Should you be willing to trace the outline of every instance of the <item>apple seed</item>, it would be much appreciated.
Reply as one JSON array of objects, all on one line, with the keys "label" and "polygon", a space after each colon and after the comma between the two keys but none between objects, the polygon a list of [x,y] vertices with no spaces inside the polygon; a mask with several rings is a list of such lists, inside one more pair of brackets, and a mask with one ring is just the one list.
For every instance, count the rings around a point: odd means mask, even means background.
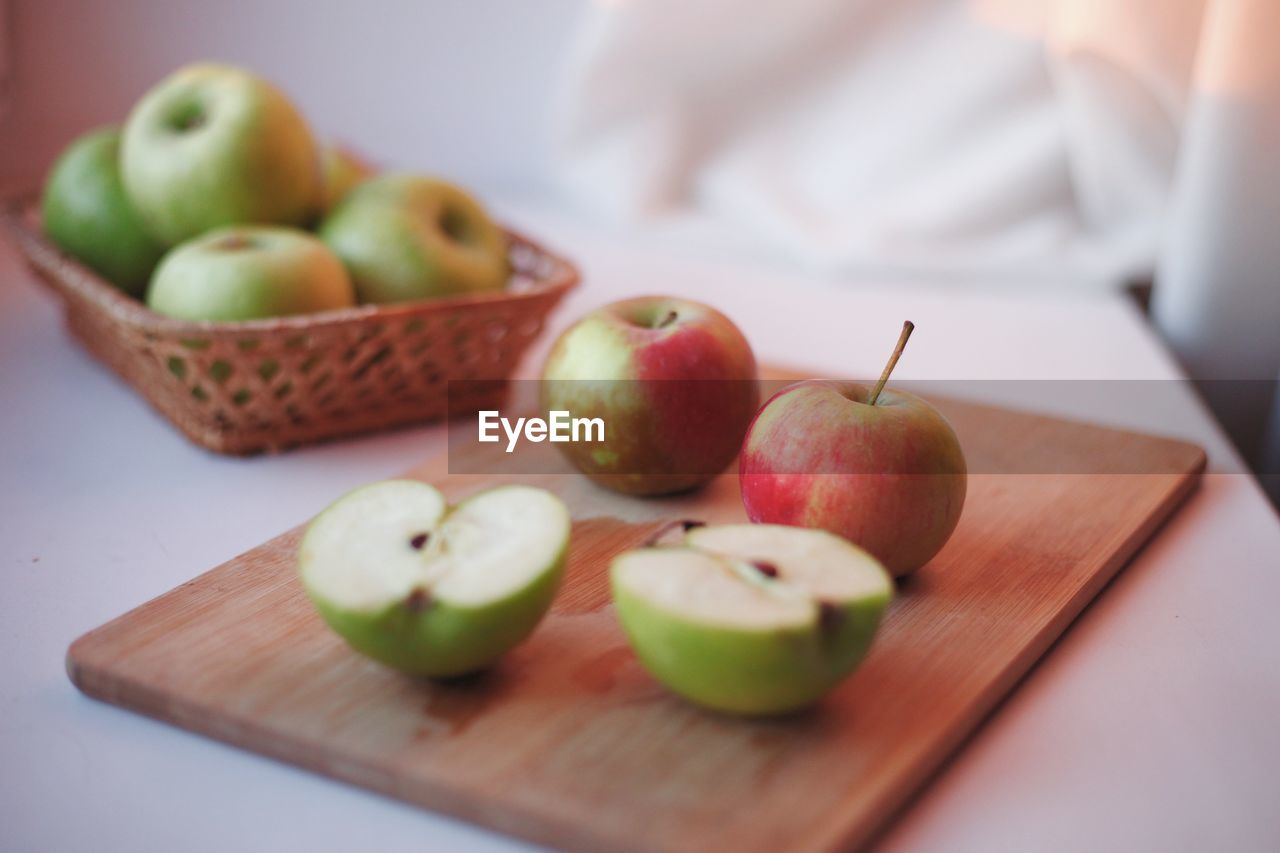
[{"label": "apple seed", "polygon": [[825,635],[829,635],[835,632],[844,621],[845,615],[842,610],[830,601],[820,600],[818,604],[818,619],[820,631]]},{"label": "apple seed", "polygon": [[422,532],[412,537],[409,542],[410,546],[415,550],[422,550],[429,539],[430,533]]},{"label": "apple seed", "polygon": [[430,596],[426,589],[419,587],[413,590],[405,600],[405,606],[411,612],[420,612],[426,609],[430,603]]},{"label": "apple seed", "polygon": [[780,573],[776,565],[763,561],[750,561],[749,563],[752,567],[763,575],[770,578],[778,578]]}]

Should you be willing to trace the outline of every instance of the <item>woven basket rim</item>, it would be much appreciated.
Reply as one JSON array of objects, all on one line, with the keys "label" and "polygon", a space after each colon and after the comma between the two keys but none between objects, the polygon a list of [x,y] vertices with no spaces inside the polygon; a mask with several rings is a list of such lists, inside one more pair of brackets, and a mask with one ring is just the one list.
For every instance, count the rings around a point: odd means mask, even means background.
[{"label": "woven basket rim", "polygon": [[495,302],[519,301],[573,288],[579,283],[580,273],[570,261],[517,231],[500,225],[510,244],[527,246],[535,251],[551,268],[524,287],[387,304],[364,304],[321,312],[239,321],[190,321],[165,316],[152,311],[142,301],[127,294],[107,281],[99,274],[59,248],[49,240],[38,223],[36,195],[31,192],[0,201],[0,224],[21,242],[54,254],[82,274],[61,281],[60,286],[74,289],[117,321],[145,332],[196,337],[218,334],[257,334],[286,331],[303,332],[361,322],[374,317],[392,320],[401,317],[412,317],[424,311],[467,307]]}]

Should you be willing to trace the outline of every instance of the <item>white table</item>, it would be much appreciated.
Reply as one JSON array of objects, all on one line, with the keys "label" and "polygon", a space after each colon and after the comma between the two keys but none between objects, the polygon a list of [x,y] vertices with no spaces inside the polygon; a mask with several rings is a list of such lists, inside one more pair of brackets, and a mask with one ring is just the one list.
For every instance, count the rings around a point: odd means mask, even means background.
[{"label": "white table", "polygon": [[[75,636],[296,524],[351,486],[397,473],[442,447],[442,431],[427,427],[247,461],[213,456],[191,445],[67,338],[52,299],[38,292],[9,247],[0,248],[0,543],[5,584],[0,597],[0,847],[9,850],[186,850],[273,849],[410,851],[513,848],[517,842],[162,725],[80,696],[63,674],[63,654]],[[1251,479],[1239,474],[1211,473],[1199,493],[1104,593],[888,834],[890,849],[1280,849],[1280,628],[1280,524]],[[555,317],[558,328],[587,308],[626,295],[659,291],[685,294],[720,306],[741,324],[762,359],[842,375],[876,375],[904,317],[919,327],[899,370],[900,378],[1175,379],[1179,372],[1134,308],[1123,297],[967,292],[935,286],[835,286],[615,237],[533,207],[509,204],[506,216],[581,261],[587,283]],[[1214,472],[1234,468],[1232,453],[1187,388],[1159,415],[1107,405],[1093,419],[1182,434],[1208,447]],[[524,368],[535,370],[547,341]]]}]

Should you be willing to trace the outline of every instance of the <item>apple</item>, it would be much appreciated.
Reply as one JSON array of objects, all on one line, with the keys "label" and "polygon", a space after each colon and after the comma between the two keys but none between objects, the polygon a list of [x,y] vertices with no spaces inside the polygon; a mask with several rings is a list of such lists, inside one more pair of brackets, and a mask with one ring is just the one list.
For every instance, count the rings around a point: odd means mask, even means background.
[{"label": "apple", "polygon": [[498,290],[506,286],[510,272],[505,235],[475,199],[459,188],[440,180],[401,173],[376,176],[358,185],[321,224],[319,234],[349,268],[361,303],[389,303]]},{"label": "apple", "polygon": [[644,667],[668,688],[693,702],[715,710],[748,715],[786,713],[812,705],[856,668],[871,644],[883,612],[892,597],[892,579],[872,556],[841,538],[822,531],[774,525],[732,524],[691,530],[683,545],[643,548],[618,555],[611,564],[610,580],[617,611],[631,644]]},{"label": "apple", "polygon": [[130,295],[141,298],[152,272],[165,250],[165,246],[150,236],[126,194],[120,177],[118,163],[121,132],[116,126],[93,130],[75,140],[58,158],[44,187],[41,203],[44,232],[54,243]]},{"label": "apple", "polygon": [[318,151],[306,122],[285,95],[268,82],[244,70],[219,64],[197,64],[180,69],[156,85],[135,105],[125,124],[121,155],[121,170],[126,191],[153,235],[171,246],[219,226],[242,223],[308,225],[320,208],[323,192]]},{"label": "apple", "polygon": [[750,346],[735,324],[719,311],[698,302],[671,297],[653,296],[618,301],[588,314],[560,336],[551,349],[543,370],[542,405],[545,411],[561,410],[605,421],[605,441],[565,443],[558,445],[578,470],[604,486],[632,495],[656,495],[685,491],[707,482],[731,464],[760,401],[755,362]]},{"label": "apple", "polygon": [[562,576],[570,534],[570,516],[562,501],[547,491],[520,485],[502,486],[473,495],[450,509],[440,491],[420,481],[393,480],[362,487],[338,500],[309,524],[300,545],[298,563],[302,584],[326,623],[356,650],[392,668],[417,675],[451,677],[483,669],[531,634],[550,606]]},{"label": "apple", "polygon": [[373,174],[374,169],[353,152],[341,146],[329,145],[322,148],[321,157],[324,191],[323,210],[327,213],[346,197],[353,188]]},{"label": "apple", "polygon": [[353,306],[354,291],[344,266],[322,242],[306,232],[278,226],[234,226],[216,230],[172,249],[157,267],[147,294],[147,305],[158,313],[186,320],[235,321],[308,313]]},{"label": "apple", "polygon": [[740,489],[747,515],[752,521],[821,528],[845,537],[875,555],[896,576],[908,575],[928,562],[945,544],[959,521],[966,493],[967,468],[959,440],[946,419],[931,405],[914,395],[884,387],[914,325],[908,323],[882,376],[874,388],[858,382],[808,381],[781,390],[765,404],[750,427],[739,461]]}]

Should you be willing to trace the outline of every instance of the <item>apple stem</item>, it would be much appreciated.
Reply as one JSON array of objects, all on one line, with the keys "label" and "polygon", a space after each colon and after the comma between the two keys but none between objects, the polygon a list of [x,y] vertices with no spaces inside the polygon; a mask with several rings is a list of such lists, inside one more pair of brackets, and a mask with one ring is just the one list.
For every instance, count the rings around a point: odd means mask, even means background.
[{"label": "apple stem", "polygon": [[874,406],[904,350],[907,342],[914,329],[914,324],[910,321],[905,321],[895,348],[884,369],[870,395],[866,405]]},{"label": "apple stem", "polygon": [[670,310],[665,316],[657,325],[657,328],[664,328],[672,323],[677,319],[678,315],[676,311]]}]

